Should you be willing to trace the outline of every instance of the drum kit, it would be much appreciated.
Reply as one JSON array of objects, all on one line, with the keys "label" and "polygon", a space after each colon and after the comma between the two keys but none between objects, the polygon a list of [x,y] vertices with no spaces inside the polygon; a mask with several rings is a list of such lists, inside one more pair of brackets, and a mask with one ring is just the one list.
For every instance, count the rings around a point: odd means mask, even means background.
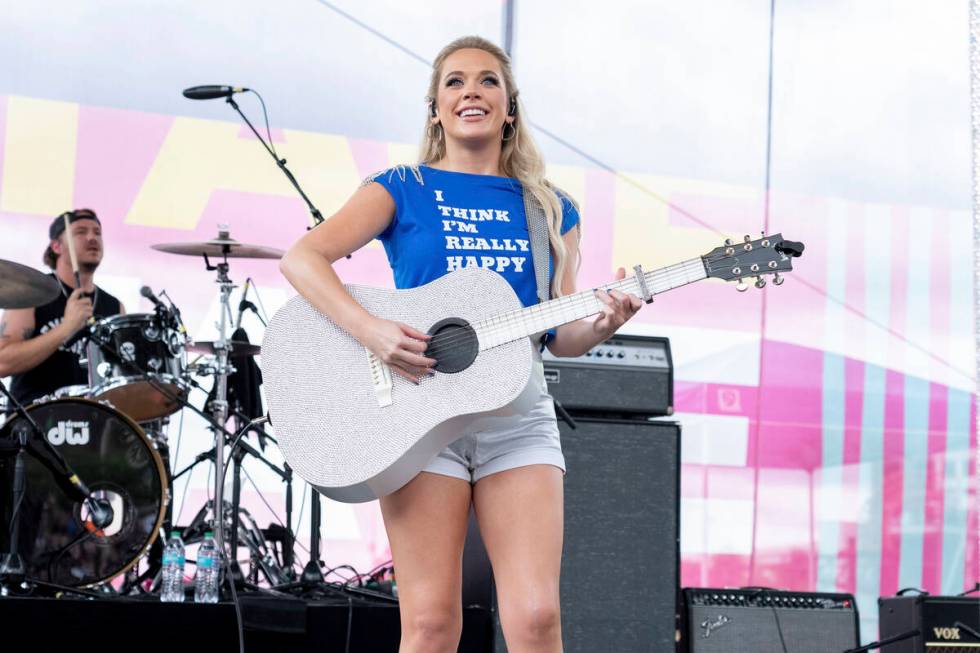
[{"label": "drum kit", "polygon": [[[279,259],[281,250],[238,242],[220,225],[218,237],[209,241],[156,244],[151,248],[169,254],[202,258],[208,271],[216,273],[221,308],[216,341],[194,342],[188,338],[178,309],[168,297],[165,303],[145,287],[141,292],[156,305],[154,312],[111,316],[92,322],[71,340],[85,343],[82,361],[88,368],[88,385],[64,387],[26,407],[19,406],[0,381],[0,391],[9,399],[0,427],[0,594],[30,584],[87,592],[84,588],[107,589],[111,584],[125,592],[148,589],[159,567],[160,533],[173,526],[170,489],[174,480],[208,459],[215,464],[213,496],[184,530],[185,540],[192,542],[213,527],[220,547],[227,532],[235,579],[278,586],[295,580],[290,529],[260,529],[239,503],[241,462],[246,454],[254,455],[286,481],[286,524],[290,523],[292,506],[291,469],[274,466],[240,436],[249,430],[271,439],[259,426],[265,419],[242,413],[240,405],[229,405],[229,378],[260,351],[258,346],[229,337],[230,326],[240,327],[241,315],[233,323],[229,297],[236,286],[229,276],[229,258]],[[201,454],[189,467],[176,473],[171,470],[165,433],[169,417],[186,407],[205,418],[214,434],[214,449]],[[50,302],[60,291],[56,280],[31,268],[0,259],[0,309],[35,307]],[[230,503],[224,499],[226,441],[236,436],[225,428],[231,417],[240,428],[231,460],[234,497]],[[210,399],[201,410],[188,401],[192,388],[205,389],[194,377],[213,377]],[[235,560],[239,545],[249,548],[250,566],[244,577]],[[198,354],[198,360],[188,366],[187,354]]]}]

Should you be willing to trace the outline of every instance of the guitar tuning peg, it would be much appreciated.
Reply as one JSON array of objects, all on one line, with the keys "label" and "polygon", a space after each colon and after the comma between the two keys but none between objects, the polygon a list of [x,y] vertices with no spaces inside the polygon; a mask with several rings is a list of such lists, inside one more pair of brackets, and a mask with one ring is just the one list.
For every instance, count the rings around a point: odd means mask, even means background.
[{"label": "guitar tuning peg", "polygon": [[782,285],[785,280],[784,278],[780,276],[778,272],[774,274],[773,283],[773,284],[777,286]]},{"label": "guitar tuning peg", "polygon": [[733,243],[732,239],[729,238],[724,241],[725,246],[729,246],[733,245]]},{"label": "guitar tuning peg", "polygon": [[738,283],[736,285],[736,290],[739,292],[744,292],[747,290],[748,286],[744,281],[743,279],[738,279]]},{"label": "guitar tuning peg", "polygon": [[766,284],[766,280],[764,278],[760,277],[756,277],[756,280],[754,284],[756,288],[760,289],[764,288]]},{"label": "guitar tuning peg", "polygon": [[749,235],[745,235],[744,238],[744,242],[751,242],[751,236]]}]

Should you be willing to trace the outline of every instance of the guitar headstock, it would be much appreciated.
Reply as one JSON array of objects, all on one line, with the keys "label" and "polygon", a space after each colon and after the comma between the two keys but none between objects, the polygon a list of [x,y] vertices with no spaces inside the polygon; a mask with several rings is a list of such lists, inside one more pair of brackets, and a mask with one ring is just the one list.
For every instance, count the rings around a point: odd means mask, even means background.
[{"label": "guitar headstock", "polygon": [[752,240],[749,235],[744,237],[744,242],[736,243],[727,239],[724,245],[714,249],[702,257],[708,277],[718,278],[727,281],[738,280],[737,290],[742,291],[747,289],[744,279],[751,277],[757,277],[754,285],[758,288],[764,287],[766,283],[764,276],[770,274],[775,275],[773,281],[774,285],[782,285],[783,279],[779,273],[792,270],[792,259],[801,256],[805,246],[800,242],[784,240],[780,233]]}]

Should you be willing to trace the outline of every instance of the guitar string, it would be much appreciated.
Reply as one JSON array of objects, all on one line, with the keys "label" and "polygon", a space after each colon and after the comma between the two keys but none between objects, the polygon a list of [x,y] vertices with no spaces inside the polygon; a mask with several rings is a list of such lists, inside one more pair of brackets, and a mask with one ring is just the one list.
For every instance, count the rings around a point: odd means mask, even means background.
[{"label": "guitar string", "polygon": [[[552,322],[557,317],[573,312],[582,318],[601,311],[602,302],[587,290],[543,304],[538,304],[495,316],[472,325],[482,343],[503,336],[513,336],[493,346],[531,334],[526,332],[535,321]],[[705,278],[703,263],[698,258],[644,274],[649,289],[655,294]],[[437,337],[430,341],[430,347],[434,345],[444,352],[456,350],[452,345],[470,338],[469,334],[453,333],[441,338]],[[631,277],[602,286],[607,290],[641,291],[635,277]],[[576,316],[564,321],[573,321]],[[587,309],[586,315],[579,315]],[[691,280],[692,273],[697,276]]]},{"label": "guitar string", "polygon": [[[591,293],[587,291],[557,301],[553,304],[532,306],[524,313],[505,315],[503,320],[485,326],[483,333],[490,340],[524,331],[518,335],[527,335],[547,327],[558,318],[563,318],[563,323],[599,312],[604,304]],[[691,265],[668,270],[645,274],[647,286],[653,295],[704,277],[703,267],[698,260],[697,270]],[[604,287],[607,291],[615,289],[638,295],[642,294],[639,283],[634,277],[610,284]],[[692,272],[697,277],[692,280]]]},{"label": "guitar string", "polygon": [[[588,309],[590,314],[593,308],[601,309],[603,303],[595,297],[594,292],[587,291],[560,298],[550,303],[533,305],[524,310],[504,314],[494,323],[493,319],[487,324],[481,324],[489,336],[498,332],[511,330],[515,327],[529,324],[546,328],[553,317],[561,317],[570,312],[578,314]],[[684,269],[666,270],[661,273],[645,274],[648,289],[652,286],[656,291],[661,291],[690,276],[691,269],[688,267]],[[604,290],[618,290],[635,294],[641,294],[640,285],[634,277],[603,285]]]},{"label": "guitar string", "polygon": [[[585,317],[599,312],[601,305],[594,295],[586,291],[551,301],[545,304],[538,304],[495,316],[472,325],[483,350],[529,335],[529,324],[546,319],[535,331],[548,326],[559,316],[566,322],[573,321],[576,317],[565,318],[570,311],[575,311],[576,316]],[[699,257],[643,274],[652,295],[710,277],[705,268],[705,258]],[[457,333],[434,339],[442,354],[454,351],[461,342],[470,340],[470,335]],[[606,290],[617,289],[640,292],[635,275],[603,286]],[[748,270],[745,276],[754,276],[758,274],[769,274],[775,270]],[[505,338],[499,342],[493,342],[500,337]],[[679,284],[678,277],[683,277]]]},{"label": "guitar string", "polygon": [[[589,290],[548,302],[497,315],[472,325],[481,342],[493,342],[496,338],[512,336],[503,342],[530,334],[525,332],[530,329],[529,325],[544,320],[542,327],[547,327],[549,322],[573,312],[577,316],[588,308],[584,317],[597,313],[603,304]],[[705,278],[704,263],[700,257],[645,273],[644,278],[652,295]],[[444,354],[455,350],[458,343],[470,340],[471,335],[456,333],[438,336],[429,341],[429,347],[437,349]],[[640,290],[637,279],[633,276],[602,286],[606,290],[621,290],[638,294]],[[576,316],[565,321],[573,321]]]},{"label": "guitar string", "polygon": [[[497,337],[514,333],[517,326],[523,326],[532,320],[551,319],[573,309],[579,311],[586,308],[602,309],[594,295],[586,291],[550,302],[544,305],[540,304],[503,314],[473,325],[475,330],[482,329],[481,335]],[[712,276],[707,271],[707,257],[699,257],[643,274],[653,295]],[[609,289],[629,287],[629,291],[640,292],[634,275],[625,279],[609,284],[603,288]],[[754,276],[771,273],[778,270],[767,268],[753,271],[750,267],[743,276]],[[742,262],[742,266],[751,266],[751,262]],[[523,333],[508,339],[530,334]],[[677,282],[679,276],[683,276],[681,283]],[[587,314],[595,314],[596,310]],[[546,323],[540,327],[547,327]]]},{"label": "guitar string", "polygon": [[[514,332],[516,328],[536,320],[558,316],[575,309],[584,309],[591,306],[599,306],[599,301],[588,290],[548,302],[500,314],[473,324],[474,331],[486,338]],[[470,340],[470,335],[454,333],[442,337],[438,336],[429,341],[430,345],[445,350],[447,346],[463,340]],[[635,284],[637,291],[639,286],[634,277],[613,282],[602,287],[607,290],[632,288]],[[644,277],[655,276],[659,273],[665,272],[674,279],[680,270],[666,268],[649,273],[645,273]],[[671,268],[679,268],[681,264],[677,264]]]}]

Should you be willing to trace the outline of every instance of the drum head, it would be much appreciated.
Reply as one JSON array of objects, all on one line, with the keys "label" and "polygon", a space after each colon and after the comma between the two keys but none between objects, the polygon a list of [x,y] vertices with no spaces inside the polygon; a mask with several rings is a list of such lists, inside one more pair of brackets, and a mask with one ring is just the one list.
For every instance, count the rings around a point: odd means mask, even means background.
[{"label": "drum head", "polygon": [[[168,489],[161,459],[142,430],[130,418],[107,406],[87,399],[61,399],[29,406],[27,410],[49,441],[94,494],[109,501],[114,511],[113,522],[101,531],[93,526],[84,507],[65,495],[54,475],[28,452],[23,455],[26,482],[24,495],[18,512],[20,552],[24,559],[28,578],[76,587],[84,587],[110,580],[135,565],[157,536],[163,520]],[[9,533],[6,527],[13,515],[14,457],[6,454],[0,461],[0,514],[4,528],[0,529],[0,550],[9,550]],[[9,441],[24,420],[15,417],[0,427],[0,440]]]}]

